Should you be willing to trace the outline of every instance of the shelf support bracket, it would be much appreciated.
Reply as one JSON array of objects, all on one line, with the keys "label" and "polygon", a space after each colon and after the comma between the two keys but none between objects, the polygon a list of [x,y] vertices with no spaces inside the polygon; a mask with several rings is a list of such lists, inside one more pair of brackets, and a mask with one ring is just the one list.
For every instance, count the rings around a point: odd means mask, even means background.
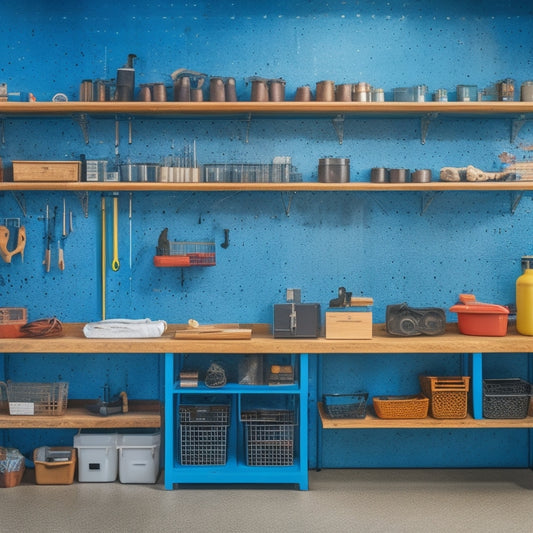
[{"label": "shelf support bracket", "polygon": [[88,191],[76,191],[76,195],[78,196],[80,202],[85,218],[88,218],[88,208],[89,204],[88,199],[89,196]]},{"label": "shelf support bracket", "polygon": [[5,115],[0,115],[0,136],[1,144],[4,145],[5,143]]},{"label": "shelf support bracket", "polygon": [[86,113],[80,113],[74,115],[74,119],[77,121],[79,126],[80,126],[83,136],[85,144],[89,145],[89,138],[88,121],[88,117]]},{"label": "shelf support bracket", "polygon": [[421,217],[425,213],[435,198],[443,192],[441,191],[433,191],[435,192],[428,193],[424,193],[422,194]]},{"label": "shelf support bracket", "polygon": [[246,126],[245,141],[244,141],[247,145],[249,142],[249,135],[251,124],[252,119],[252,115],[253,114],[249,113],[246,120]]},{"label": "shelf support bracket", "polygon": [[511,137],[510,139],[511,143],[514,143],[521,129],[525,123],[526,119],[524,114],[520,114],[517,118],[511,120]]},{"label": "shelf support bracket", "polygon": [[25,198],[23,193],[19,191],[12,191],[12,194],[20,209],[24,217],[26,217],[27,213],[26,208]]},{"label": "shelf support bracket", "polygon": [[438,117],[438,113],[434,112],[430,113],[428,113],[421,117],[421,144],[425,144],[427,135],[429,128],[430,123]]},{"label": "shelf support bracket", "polygon": [[513,193],[513,196],[511,206],[511,214],[514,214],[520,203],[524,193],[523,194],[523,191],[517,193]]},{"label": "shelf support bracket", "polygon": [[339,144],[343,145],[344,131],[344,123],[345,117],[343,114],[339,114],[331,120],[336,133],[339,143]]}]

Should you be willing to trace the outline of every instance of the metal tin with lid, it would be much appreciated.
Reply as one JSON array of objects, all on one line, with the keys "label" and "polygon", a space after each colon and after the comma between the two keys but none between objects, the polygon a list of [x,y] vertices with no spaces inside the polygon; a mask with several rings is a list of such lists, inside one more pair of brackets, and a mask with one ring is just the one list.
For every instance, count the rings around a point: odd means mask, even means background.
[{"label": "metal tin with lid", "polygon": [[324,158],[319,159],[318,170],[318,181],[324,183],[342,183],[350,181],[350,159],[344,158]]}]

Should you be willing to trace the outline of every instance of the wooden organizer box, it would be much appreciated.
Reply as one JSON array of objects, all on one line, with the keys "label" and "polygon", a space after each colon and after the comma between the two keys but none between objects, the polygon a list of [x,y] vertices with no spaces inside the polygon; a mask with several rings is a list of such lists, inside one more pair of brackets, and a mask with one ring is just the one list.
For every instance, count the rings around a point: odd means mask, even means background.
[{"label": "wooden organizer box", "polygon": [[81,161],[13,161],[13,182],[77,182],[80,180],[81,166]]}]

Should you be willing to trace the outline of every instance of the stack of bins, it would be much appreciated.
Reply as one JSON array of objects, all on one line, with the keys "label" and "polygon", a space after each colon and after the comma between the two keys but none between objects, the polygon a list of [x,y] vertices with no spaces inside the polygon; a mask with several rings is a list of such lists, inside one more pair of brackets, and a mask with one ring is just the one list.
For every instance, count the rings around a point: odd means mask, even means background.
[{"label": "stack of bins", "polygon": [[179,427],[180,433],[178,454],[182,465],[224,465],[227,461],[227,436],[229,424],[229,405],[180,405],[179,410],[180,423]]}]

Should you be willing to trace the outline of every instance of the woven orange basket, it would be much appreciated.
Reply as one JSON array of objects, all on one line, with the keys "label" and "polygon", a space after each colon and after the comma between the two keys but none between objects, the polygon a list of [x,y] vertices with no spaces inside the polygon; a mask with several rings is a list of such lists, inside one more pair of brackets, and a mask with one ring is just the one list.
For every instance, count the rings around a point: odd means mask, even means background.
[{"label": "woven orange basket", "polygon": [[430,402],[429,408],[429,412],[432,417],[440,419],[444,419],[465,418],[467,415],[468,395],[470,380],[469,376],[438,377],[428,376],[419,376],[422,393],[429,398]]},{"label": "woven orange basket", "polygon": [[373,398],[374,411],[379,418],[388,419],[415,419],[424,418],[428,415],[429,399],[421,393],[416,395],[390,396],[377,396]]}]

